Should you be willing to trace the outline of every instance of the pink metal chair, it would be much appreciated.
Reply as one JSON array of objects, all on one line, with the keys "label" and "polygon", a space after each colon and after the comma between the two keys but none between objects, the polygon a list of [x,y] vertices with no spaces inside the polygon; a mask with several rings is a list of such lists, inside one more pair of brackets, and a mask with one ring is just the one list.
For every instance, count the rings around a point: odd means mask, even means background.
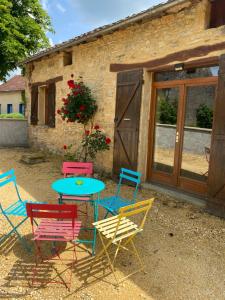
[{"label": "pink metal chair", "polygon": [[[62,169],[62,171],[64,178],[68,177],[77,176],[81,176],[79,175],[85,176],[92,177],[93,173],[93,163],[89,162],[63,162]],[[78,211],[86,216],[86,222],[88,218],[88,208],[87,201],[91,200],[90,199],[90,196],[77,196],[63,195],[61,201],[78,201],[82,202],[85,206],[85,210],[80,210]]]},{"label": "pink metal chair", "polygon": [[[32,227],[33,239],[35,241],[36,249],[35,257],[36,259],[36,267],[33,275],[32,284],[34,283],[35,277],[39,278],[41,276],[36,276],[39,263],[39,259],[42,263],[47,261],[58,260],[63,263],[63,261],[69,261],[72,263],[71,267],[70,282],[52,280],[44,281],[36,280],[36,281],[48,283],[63,283],[70,290],[72,275],[72,270],[74,266],[76,259],[76,253],[75,244],[74,240],[78,237],[80,230],[81,226],[81,222],[76,220],[77,216],[77,205],[42,204],[26,203],[27,216],[30,218]],[[62,259],[60,255],[60,249],[56,247],[56,242],[72,242],[73,246],[73,259]],[[53,242],[53,246],[52,251],[53,255],[49,257],[44,257],[41,249],[41,245],[40,241],[49,241]],[[35,219],[41,219],[39,225],[35,226]]]}]

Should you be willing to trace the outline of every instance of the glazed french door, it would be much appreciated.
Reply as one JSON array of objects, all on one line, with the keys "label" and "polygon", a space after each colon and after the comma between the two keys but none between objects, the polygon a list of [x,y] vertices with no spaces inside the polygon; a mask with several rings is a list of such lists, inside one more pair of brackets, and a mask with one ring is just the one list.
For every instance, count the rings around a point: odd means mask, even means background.
[{"label": "glazed french door", "polygon": [[202,78],[160,82],[153,83],[153,99],[151,108],[150,127],[149,168],[149,180],[163,183],[183,189],[192,192],[204,195],[207,190],[207,182],[210,153],[213,117],[214,102],[217,84],[217,77],[210,77],[206,78]]}]

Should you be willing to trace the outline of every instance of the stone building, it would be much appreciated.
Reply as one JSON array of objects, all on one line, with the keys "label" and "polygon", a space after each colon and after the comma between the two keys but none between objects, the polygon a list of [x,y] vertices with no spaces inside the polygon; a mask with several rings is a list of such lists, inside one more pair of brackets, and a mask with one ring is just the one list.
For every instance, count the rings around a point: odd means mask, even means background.
[{"label": "stone building", "polygon": [[[114,141],[109,152],[105,152],[98,157],[99,166],[116,174],[122,166],[142,171],[144,181],[160,183],[193,193],[207,198],[211,210],[224,215],[225,183],[225,168],[220,162],[225,160],[225,128],[223,124],[225,115],[222,111],[224,87],[225,57],[221,54],[225,53],[225,6],[223,0],[172,0],[117,22],[102,27],[52,47],[29,58],[24,62],[26,66],[26,89],[28,101],[27,114],[30,121],[29,132],[31,144],[54,151],[61,152],[63,144],[78,143],[82,129],[76,124],[65,123],[55,113],[56,109],[61,106],[61,100],[68,92],[66,83],[72,72],[76,77],[82,76],[84,81],[91,89],[97,100],[99,108],[94,121],[101,126]],[[190,109],[193,115],[202,103],[200,120],[186,123],[186,116],[190,119]],[[209,128],[207,124],[208,112],[205,106],[213,107],[214,114],[213,129]],[[157,116],[164,114],[163,118]]]},{"label": "stone building", "polygon": [[0,114],[17,113],[25,114],[24,113],[25,105],[23,101],[23,96],[22,96],[25,90],[25,82],[24,77],[20,75],[17,75],[10,79],[6,82],[0,85]]}]

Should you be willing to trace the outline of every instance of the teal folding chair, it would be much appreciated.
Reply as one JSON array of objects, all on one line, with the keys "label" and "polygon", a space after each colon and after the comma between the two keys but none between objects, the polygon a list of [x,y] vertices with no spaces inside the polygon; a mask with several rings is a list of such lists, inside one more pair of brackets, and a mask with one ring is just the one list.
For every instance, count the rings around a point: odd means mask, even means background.
[{"label": "teal folding chair", "polygon": [[[141,180],[141,173],[130,170],[123,168],[121,168],[121,172],[119,176],[119,182],[117,188],[116,194],[112,196],[103,198],[98,201],[98,205],[106,209],[106,213],[105,218],[107,217],[109,213],[113,215],[117,215],[119,213],[119,209],[122,207],[133,204],[136,202],[137,194],[138,190]],[[122,197],[121,194],[121,187],[124,182],[125,180],[128,184],[132,184],[132,185],[134,189],[132,197],[132,199],[127,199]]]},{"label": "teal folding chair", "polygon": [[[0,243],[1,243],[8,237],[14,233],[16,234],[22,243],[25,249],[30,252],[31,250],[28,244],[25,239],[21,236],[17,229],[28,219],[26,210],[26,206],[27,200],[22,200],[20,196],[18,188],[16,182],[16,178],[15,173],[13,169],[10,170],[0,175],[0,188],[8,184],[13,183],[13,184],[15,188],[18,199],[15,203],[6,208],[4,208],[3,201],[0,200],[0,212],[6,219],[12,228],[12,230],[0,238]],[[14,223],[9,218],[14,216],[15,217],[21,217],[23,220],[16,225],[12,224]]]}]

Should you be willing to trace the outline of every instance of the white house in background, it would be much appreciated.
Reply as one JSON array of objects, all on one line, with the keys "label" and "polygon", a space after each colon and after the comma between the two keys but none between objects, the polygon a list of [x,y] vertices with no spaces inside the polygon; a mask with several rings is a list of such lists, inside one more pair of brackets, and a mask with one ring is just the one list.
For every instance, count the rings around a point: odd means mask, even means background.
[{"label": "white house in background", "polygon": [[25,91],[25,82],[24,77],[20,75],[16,75],[5,83],[1,84],[0,87],[0,114],[19,113],[20,113],[24,114],[25,106],[23,102],[22,103],[23,94]]}]

